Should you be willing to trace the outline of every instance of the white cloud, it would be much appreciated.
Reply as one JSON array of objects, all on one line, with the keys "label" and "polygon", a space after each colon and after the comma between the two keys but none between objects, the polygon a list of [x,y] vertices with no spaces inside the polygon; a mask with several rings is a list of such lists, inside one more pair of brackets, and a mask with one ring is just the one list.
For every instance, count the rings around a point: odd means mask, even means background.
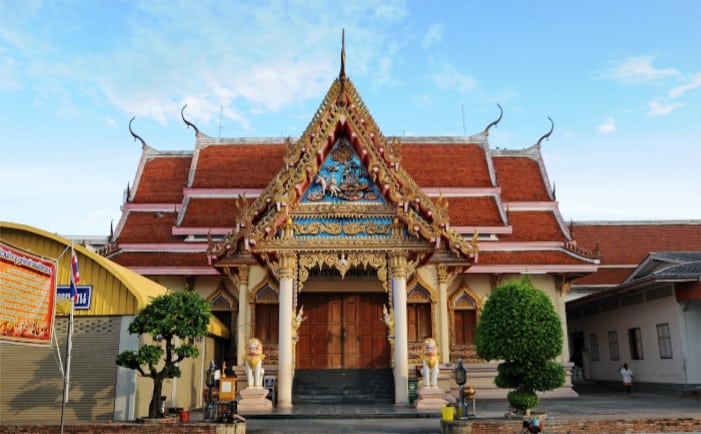
[{"label": "white cloud", "polygon": [[698,75],[693,76],[689,82],[682,85],[674,88],[669,91],[668,94],[670,98],[680,98],[686,93],[701,87],[701,74],[696,74]]},{"label": "white cloud", "polygon": [[433,23],[430,27],[427,32],[424,36],[422,40],[422,46],[425,48],[429,48],[434,44],[442,40],[443,32],[443,27],[441,24],[437,24]]},{"label": "white cloud", "polygon": [[0,89],[9,90],[20,89],[22,86],[19,80],[20,73],[19,72],[19,65],[16,60],[4,54],[4,50],[0,48]]},{"label": "white cloud", "polygon": [[684,104],[677,102],[666,102],[659,98],[650,102],[648,106],[648,115],[653,117],[660,116],[665,116],[670,114],[671,112],[680,107]]},{"label": "white cloud", "polygon": [[656,69],[652,64],[653,57],[628,57],[611,68],[603,75],[607,78],[612,78],[628,84],[638,84],[655,82],[661,79],[679,75],[679,71],[673,68],[663,69]]},{"label": "white cloud", "polygon": [[[129,115],[151,118],[162,124],[178,119],[181,106],[188,102],[188,113],[193,122],[208,122],[218,118],[223,105],[223,115],[243,128],[250,128],[251,116],[278,111],[319,99],[339,69],[341,28],[345,28],[348,57],[345,70],[349,75],[372,74],[374,82],[381,84],[392,82],[392,71],[399,46],[389,46],[394,26],[408,15],[405,0],[380,0],[331,4],[321,1],[280,2],[275,0],[255,4],[219,2],[205,3],[155,1],[136,3],[126,12],[119,45],[98,45],[86,54],[60,50],[49,41],[43,41],[21,26],[0,31],[0,35],[17,42],[15,46],[42,46],[42,55],[22,59],[28,72],[18,71],[14,61],[4,60],[4,53],[0,51],[0,78],[6,86],[16,86],[18,79],[28,75],[33,81],[33,88],[42,90],[40,100],[55,96],[77,100],[76,88],[89,88],[94,92],[90,96],[101,104],[105,101]],[[57,31],[61,20],[55,20],[57,28],[46,32]],[[75,107],[89,107],[76,102]]]},{"label": "white cloud", "polygon": [[616,121],[613,117],[607,117],[602,123],[597,126],[597,131],[598,131],[603,134],[608,134],[616,131],[617,128]]},{"label": "white cloud", "polygon": [[434,103],[433,102],[431,95],[426,93],[420,93],[422,94],[417,94],[412,97],[412,101],[419,106],[425,107],[430,106]]},{"label": "white cloud", "polygon": [[478,81],[473,77],[467,74],[462,73],[458,71],[453,67],[449,65],[441,72],[435,73],[433,76],[433,81],[438,85],[445,88],[451,88],[464,93],[476,90],[478,86]]}]

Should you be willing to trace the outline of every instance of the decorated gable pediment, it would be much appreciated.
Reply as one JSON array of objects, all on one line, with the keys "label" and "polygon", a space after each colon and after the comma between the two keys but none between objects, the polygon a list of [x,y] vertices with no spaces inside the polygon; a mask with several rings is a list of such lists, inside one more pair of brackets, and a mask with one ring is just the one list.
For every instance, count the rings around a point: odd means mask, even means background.
[{"label": "decorated gable pediment", "polygon": [[234,227],[224,240],[217,242],[210,241],[208,252],[211,260],[218,261],[225,257],[232,257],[245,251],[261,258],[266,258],[285,248],[297,251],[315,249],[375,250],[401,248],[413,252],[424,262],[436,250],[454,255],[467,262],[473,261],[477,250],[476,240],[466,240],[450,228],[446,200],[442,198],[435,202],[428,197],[401,166],[400,144],[397,138],[389,140],[384,137],[343,69],[340,76],[334,82],[306,130],[295,143],[288,139],[283,168],[260,195],[252,200],[240,197]]}]

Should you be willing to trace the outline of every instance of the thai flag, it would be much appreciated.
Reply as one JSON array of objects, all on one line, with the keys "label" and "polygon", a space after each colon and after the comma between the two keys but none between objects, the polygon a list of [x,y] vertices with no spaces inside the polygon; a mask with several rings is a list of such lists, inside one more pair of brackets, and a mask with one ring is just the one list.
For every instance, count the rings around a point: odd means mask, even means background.
[{"label": "thai flag", "polygon": [[76,286],[80,281],[80,276],[79,272],[77,256],[72,249],[71,264],[70,292],[71,298],[73,301],[77,301],[78,299],[77,287]]}]

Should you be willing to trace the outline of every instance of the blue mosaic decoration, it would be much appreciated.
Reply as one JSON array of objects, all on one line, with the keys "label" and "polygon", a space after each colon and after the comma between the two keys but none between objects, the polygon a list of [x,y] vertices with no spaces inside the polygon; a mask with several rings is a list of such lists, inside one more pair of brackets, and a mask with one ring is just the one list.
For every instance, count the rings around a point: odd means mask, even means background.
[{"label": "blue mosaic decoration", "polygon": [[361,202],[379,204],[385,204],[384,199],[368,174],[357,155],[345,140],[339,140],[324,162],[304,196],[301,202],[328,203]]},{"label": "blue mosaic decoration", "polygon": [[[340,139],[336,144],[323,163],[318,173],[302,198],[301,203],[312,204],[338,204],[340,208],[344,204],[386,205],[384,196],[382,196],[355,152],[345,139]],[[362,237],[385,238],[391,237],[392,217],[375,215],[367,217],[357,216],[348,216],[340,217],[318,215],[313,217],[294,217],[296,238],[355,238]]]}]

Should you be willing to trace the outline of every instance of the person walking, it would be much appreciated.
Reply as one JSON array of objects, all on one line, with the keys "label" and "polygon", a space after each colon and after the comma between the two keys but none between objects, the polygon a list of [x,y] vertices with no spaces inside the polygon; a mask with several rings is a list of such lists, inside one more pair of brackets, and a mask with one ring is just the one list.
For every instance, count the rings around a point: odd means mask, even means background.
[{"label": "person walking", "polygon": [[634,376],[633,371],[629,369],[627,363],[624,363],[620,370],[620,374],[621,374],[625,392],[628,394],[631,394],[633,377]]}]

